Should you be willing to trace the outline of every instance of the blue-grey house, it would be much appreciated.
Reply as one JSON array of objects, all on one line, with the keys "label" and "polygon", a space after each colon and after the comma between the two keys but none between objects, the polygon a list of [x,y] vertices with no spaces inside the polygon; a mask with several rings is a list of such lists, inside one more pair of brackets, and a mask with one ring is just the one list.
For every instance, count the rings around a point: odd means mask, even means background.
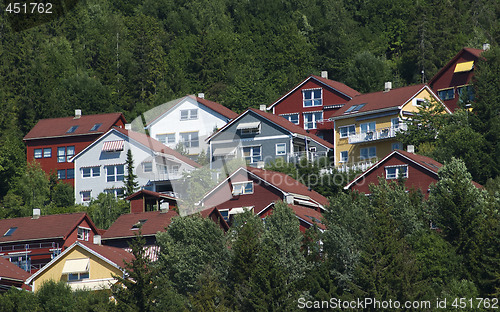
[{"label": "blue-grey house", "polygon": [[234,158],[240,157],[245,159],[250,166],[260,167],[269,162],[281,158],[288,162],[295,162],[304,157],[313,160],[319,157],[327,156],[328,152],[333,150],[334,146],[330,143],[310,133],[282,117],[259,110],[250,108],[231,121],[207,139],[209,146],[210,167],[215,169],[223,166],[224,162]]}]

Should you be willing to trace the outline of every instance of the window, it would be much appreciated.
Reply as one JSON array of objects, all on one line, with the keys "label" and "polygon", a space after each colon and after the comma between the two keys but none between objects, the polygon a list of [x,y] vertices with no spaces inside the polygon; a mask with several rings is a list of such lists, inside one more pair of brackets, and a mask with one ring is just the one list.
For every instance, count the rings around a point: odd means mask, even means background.
[{"label": "window", "polygon": [[391,146],[391,150],[393,151],[397,149],[401,150],[402,148],[401,143],[399,142],[395,143],[392,143]]},{"label": "window", "polygon": [[289,121],[293,123],[298,125],[299,123],[299,114],[297,113],[293,114],[283,115],[281,116],[283,117]]},{"label": "window", "polygon": [[34,157],[35,159],[42,158],[42,150],[41,148],[39,149],[35,149],[34,152]]},{"label": "window", "polygon": [[81,273],[69,273],[68,276],[68,281],[75,281],[79,280],[88,279],[89,278],[89,274],[88,272],[85,272]]},{"label": "window", "polygon": [[254,146],[250,147],[244,147],[243,150],[243,155],[246,161],[247,161],[250,163],[255,163],[262,160],[261,146]]},{"label": "window", "polygon": [[80,240],[89,241],[90,231],[90,229],[88,228],[78,227],[77,234],[77,239]]},{"label": "window", "polygon": [[140,219],[139,221],[132,225],[131,231],[132,230],[136,230],[140,229],[143,225],[143,224],[147,222],[147,219]]},{"label": "window", "polygon": [[66,179],[66,170],[64,169],[60,170],[57,170],[57,175],[58,179]]},{"label": "window", "polygon": [[396,166],[387,166],[385,167],[386,179],[396,179],[400,177],[407,178],[408,178],[408,166],[406,165],[400,165]]},{"label": "window", "polygon": [[67,171],[66,178],[69,179],[74,179],[74,169],[67,169]]},{"label": "window", "polygon": [[438,97],[442,100],[449,100],[454,98],[454,87],[446,89],[438,90]]},{"label": "window", "polygon": [[364,123],[360,125],[360,129],[361,133],[363,133],[374,132],[376,127],[376,122],[370,122],[368,123]]},{"label": "window", "polygon": [[143,163],[142,164],[143,168],[143,172],[152,172],[153,167],[152,162],[145,162]]},{"label": "window", "polygon": [[65,147],[59,147],[57,148],[57,152],[58,162],[66,162],[70,160],[75,154],[75,147],[73,146],[69,146]]},{"label": "window", "polygon": [[197,113],[198,111],[198,109],[187,109],[185,110],[181,110],[180,113],[180,120],[193,120],[198,119]]},{"label": "window", "polygon": [[311,89],[307,90],[302,90],[303,96],[303,106],[305,107],[320,106],[322,105],[322,89]]},{"label": "window", "polygon": [[373,158],[376,157],[376,147],[369,147],[367,148],[361,148],[360,151],[360,157],[362,160],[367,159]]},{"label": "window", "polygon": [[361,109],[367,104],[365,103],[357,105],[353,105],[347,109],[344,113],[346,114],[347,113],[353,113],[357,112]]},{"label": "window", "polygon": [[178,174],[179,172],[179,170],[180,166],[178,165],[172,165],[170,171],[171,174]]},{"label": "window", "polygon": [[77,125],[75,126],[70,127],[66,133],[74,133],[79,126]]},{"label": "window", "polygon": [[94,177],[99,177],[100,175],[100,167],[98,166],[96,167],[92,167],[82,168],[82,176],[83,178]]},{"label": "window", "polygon": [[181,142],[183,142],[183,143],[186,148],[195,147],[199,147],[199,141],[198,132],[188,132],[184,133],[180,133]]},{"label": "window", "polygon": [[276,155],[285,155],[286,153],[286,143],[280,143],[276,144]]},{"label": "window", "polygon": [[341,151],[340,154],[340,161],[338,162],[344,163],[348,162],[348,151]]},{"label": "window", "polygon": [[80,194],[83,202],[87,202],[91,200],[91,191],[81,191]]},{"label": "window", "polygon": [[170,144],[175,143],[175,133],[170,133],[166,134],[159,134],[156,136],[157,140],[164,144]]},{"label": "window", "polygon": [[229,209],[222,209],[218,211],[220,212],[220,213],[223,218],[226,222],[229,221]]},{"label": "window", "polygon": [[304,129],[315,129],[317,128],[316,124],[318,121],[323,119],[323,112],[314,112],[312,113],[304,113]]},{"label": "window", "polygon": [[112,165],[106,166],[107,178],[107,182],[123,181],[124,179],[124,166],[123,164],[121,165]]},{"label": "window", "polygon": [[340,137],[341,138],[345,138],[356,134],[356,129],[355,125],[348,125],[350,126],[345,126],[339,127]]},{"label": "window", "polygon": [[94,124],[90,130],[91,131],[97,131],[102,124],[103,123],[97,123],[95,124]]},{"label": "window", "polygon": [[457,92],[459,96],[459,100],[462,102],[469,103],[473,101],[474,101],[475,96],[474,95],[474,90],[472,86],[470,85],[466,85],[458,87],[457,88]]},{"label": "window", "polygon": [[67,156],[67,161],[69,162],[71,158],[75,155],[75,147],[73,146],[68,146],[66,150]]},{"label": "window", "polygon": [[425,105],[425,100],[423,99],[417,99],[419,98],[415,99],[412,102],[412,104],[413,106],[422,107]]},{"label": "window", "polygon": [[253,192],[253,182],[251,181],[247,181],[249,182],[243,182],[233,183],[233,192],[232,190],[233,195],[239,195],[252,194]]},{"label": "window", "polygon": [[44,148],[43,151],[43,157],[46,158],[51,158],[51,153],[52,149],[50,148]]},{"label": "window", "polygon": [[3,236],[6,237],[6,236],[10,236],[14,233],[17,228],[18,227],[12,227],[10,228],[9,228]]},{"label": "window", "polygon": [[259,126],[252,128],[246,128],[240,129],[241,136],[242,135],[252,135],[259,134],[260,132],[260,123]]},{"label": "window", "polygon": [[125,192],[124,193],[124,188],[115,188],[111,189],[106,189],[103,191],[107,194],[111,194],[116,198],[123,197]]},{"label": "window", "polygon": [[398,129],[400,125],[400,121],[399,118],[392,118],[391,121],[391,127],[394,129]]}]

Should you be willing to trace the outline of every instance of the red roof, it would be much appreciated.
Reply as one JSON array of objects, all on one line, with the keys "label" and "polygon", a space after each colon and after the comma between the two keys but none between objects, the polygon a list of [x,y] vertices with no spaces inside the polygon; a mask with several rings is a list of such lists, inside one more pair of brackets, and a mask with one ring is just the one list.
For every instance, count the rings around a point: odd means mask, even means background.
[{"label": "red roof", "polygon": [[320,77],[321,76],[312,75],[307,78],[301,82],[287,93],[272,104],[268,109],[270,109],[296,90],[310,80],[313,79],[343,94],[349,98],[352,98],[360,94],[359,92],[342,83],[332,80]]},{"label": "red roof", "polygon": [[322,223],[322,219],[323,217],[321,213],[313,209],[305,207],[298,205],[288,204],[289,207],[293,210],[297,217],[298,217],[308,223],[312,224],[316,224],[320,229],[325,230],[326,230],[326,226]]},{"label": "red roof", "polygon": [[261,179],[285,192],[289,193],[293,193],[310,197],[313,200],[325,207],[328,205],[328,199],[315,191],[310,189],[305,185],[299,182],[288,175],[287,174],[270,170],[260,169],[252,167],[248,167],[245,169],[256,175]]},{"label": "red roof", "polygon": [[[37,219],[33,219],[32,217],[28,217],[9,219],[0,219],[0,244],[4,243],[33,240],[59,238],[66,239],[69,234],[70,234],[85,218],[96,233],[97,230],[87,214],[82,212],[82,213],[61,214],[51,215],[45,215],[41,216]],[[8,237],[3,235],[10,229],[15,227],[17,228]]]},{"label": "red roof", "polygon": [[81,244],[90,249],[98,254],[114,263],[119,267],[124,268],[124,261],[131,262],[134,258],[133,254],[121,248],[109,246],[102,245],[98,245],[87,242],[79,241],[76,243]]},{"label": "red roof", "polygon": [[144,213],[125,214],[121,215],[110,227],[102,237],[103,240],[119,238],[125,238],[134,237],[136,233],[138,233],[139,228],[132,229],[134,225],[142,224],[141,229],[142,236],[150,236],[155,234],[160,231],[164,231],[170,224],[172,218],[178,216],[178,213],[173,210],[169,210],[168,212],[163,213],[159,211],[143,212]]},{"label": "red roof", "polygon": [[[287,130],[287,131],[305,136],[328,148],[332,149],[334,148],[333,144],[322,139],[315,135],[308,132],[304,129],[294,124],[283,117],[278,115],[276,115],[252,108],[249,108],[239,116],[242,116],[246,114],[250,111],[255,113],[262,117]],[[227,127],[231,124],[237,120],[233,119],[234,120],[227,124],[218,131],[215,135]],[[213,137],[212,135],[209,139]]]},{"label": "red roof", "polygon": [[[333,119],[343,116],[348,116],[360,113],[391,108],[397,108],[406,103],[427,86],[423,84],[419,84],[410,86],[392,89],[389,91],[382,91],[364,94],[356,96],[336,112],[332,118]],[[344,114],[348,109],[355,105],[360,105],[365,104],[361,109],[357,110],[353,113]]]},{"label": "red roof", "polygon": [[171,101],[156,107],[145,113],[144,114],[146,121],[146,125],[149,126],[157,120],[164,114],[188,97],[195,100],[200,104],[205,106],[227,118],[232,119],[236,118],[239,115],[228,108],[216,102],[211,101],[203,98],[197,97],[193,95],[187,95],[187,96],[177,99]]},{"label": "red roof", "polygon": [[8,260],[2,257],[0,257],[0,279],[4,278],[14,280],[25,282],[30,276],[29,273],[20,268],[16,265],[12,263]]},{"label": "red roof", "polygon": [[127,130],[120,128],[113,128],[132,139],[153,150],[160,153],[171,155],[184,162],[196,168],[200,167],[202,166],[189,158],[170,148],[158,141],[145,134],[137,132],[131,130]]},{"label": "red roof", "polygon": [[451,66],[458,60],[463,53],[467,52],[471,54],[477,58],[480,58],[482,53],[485,51],[481,49],[469,48],[464,48],[458,52],[448,63],[444,66],[430,79],[428,84],[432,86],[435,81],[436,80]]},{"label": "red roof", "polygon": [[[24,140],[58,137],[65,137],[101,134],[106,132],[113,127],[113,125],[121,119],[125,124],[126,121],[122,113],[111,113],[107,114],[83,115],[80,118],[70,117],[43,119],[39,121],[24,138]],[[103,124],[94,131],[90,130],[98,123]],[[72,132],[68,133],[69,129],[75,126],[79,126]]]},{"label": "red roof", "polygon": [[131,200],[142,195],[142,194],[151,196],[157,198],[162,198],[174,200],[178,200],[174,197],[161,193],[148,190],[144,189],[142,189],[132,194],[124,199]]}]

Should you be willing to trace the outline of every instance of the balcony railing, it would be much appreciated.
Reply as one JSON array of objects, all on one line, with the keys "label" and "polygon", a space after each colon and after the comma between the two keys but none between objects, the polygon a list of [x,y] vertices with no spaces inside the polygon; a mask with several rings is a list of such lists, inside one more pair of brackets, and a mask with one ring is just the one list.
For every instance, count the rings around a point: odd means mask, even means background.
[{"label": "balcony railing", "polygon": [[313,161],[317,160],[322,157],[326,157],[327,156],[327,152],[309,152],[304,151],[300,152],[295,152],[291,154],[289,154],[288,158],[288,162],[297,163],[301,160],[301,159],[306,158],[311,161]]},{"label": "balcony railing", "polygon": [[356,135],[349,136],[348,140],[349,144],[363,143],[373,141],[386,139],[395,137],[398,132],[402,131],[407,130],[407,124],[399,124],[399,127],[390,127],[364,133],[354,134]]},{"label": "balcony railing", "polygon": [[371,166],[375,164],[378,160],[377,158],[371,158],[373,159],[358,162],[354,163],[351,163],[337,166],[336,169],[341,172],[360,171],[364,171],[368,170]]}]

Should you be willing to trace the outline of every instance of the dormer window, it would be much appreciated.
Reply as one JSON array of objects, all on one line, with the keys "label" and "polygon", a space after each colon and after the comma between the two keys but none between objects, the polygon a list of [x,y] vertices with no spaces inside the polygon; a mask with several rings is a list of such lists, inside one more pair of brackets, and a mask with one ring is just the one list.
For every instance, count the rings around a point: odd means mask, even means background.
[{"label": "dormer window", "polygon": [[70,127],[68,131],[65,133],[74,133],[79,126],[78,125]]},{"label": "dormer window", "polygon": [[320,88],[316,89],[310,89],[302,90],[303,96],[303,106],[306,107],[322,106],[322,90],[323,89]]},{"label": "dormer window", "polygon": [[147,220],[148,219],[139,219],[137,223],[133,224],[133,225],[131,229],[132,230],[139,230]]},{"label": "dormer window", "polygon": [[91,131],[97,131],[102,124],[103,123],[97,123],[95,124],[94,124],[90,130]]},{"label": "dormer window", "polygon": [[404,178],[408,178],[408,166],[406,165],[398,165],[394,166],[387,166],[385,167],[386,179],[397,179],[401,177]]},{"label": "dormer window", "polygon": [[90,232],[90,228],[78,227],[77,238],[78,240],[89,241]]},{"label": "dormer window", "polygon": [[253,192],[253,183],[252,181],[249,181],[245,182],[232,183],[233,189],[232,194],[235,195],[239,195],[252,194]]}]

